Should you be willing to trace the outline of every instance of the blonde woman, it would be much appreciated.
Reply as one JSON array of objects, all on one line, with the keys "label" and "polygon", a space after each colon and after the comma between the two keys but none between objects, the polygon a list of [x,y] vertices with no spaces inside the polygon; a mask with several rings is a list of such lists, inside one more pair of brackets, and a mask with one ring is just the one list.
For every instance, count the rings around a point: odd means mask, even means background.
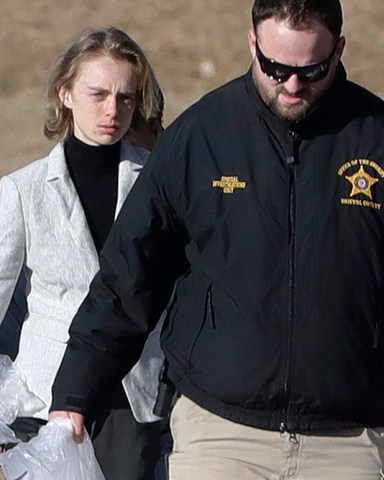
[{"label": "blonde woman", "polygon": [[[59,141],[47,156],[1,179],[0,184],[0,321],[4,318],[21,271],[25,271],[28,312],[23,324],[16,364],[27,380],[30,390],[41,398],[47,406],[36,418],[18,419],[14,426],[15,431],[24,441],[35,434],[48,417],[48,408],[51,402],[51,387],[63,355],[68,337],[68,328],[75,313],[87,293],[91,280],[99,268],[98,256],[115,218],[146,161],[148,151],[125,142],[132,122],[138,124],[162,113],[162,95],[152,70],[141,48],[124,32],[116,28],[90,29],[77,39],[57,58],[50,73],[48,85],[48,113],[44,128],[45,137]],[[135,421],[121,384],[111,384],[108,395],[93,406],[89,430],[94,444],[96,455],[107,480],[152,479],[154,467],[159,455],[159,428],[157,423],[143,425]]]}]

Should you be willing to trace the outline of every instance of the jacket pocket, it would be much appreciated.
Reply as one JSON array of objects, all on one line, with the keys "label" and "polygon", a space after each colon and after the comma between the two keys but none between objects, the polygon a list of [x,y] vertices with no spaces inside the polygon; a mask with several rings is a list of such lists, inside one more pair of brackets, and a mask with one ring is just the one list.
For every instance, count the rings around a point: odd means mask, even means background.
[{"label": "jacket pocket", "polygon": [[206,322],[207,308],[212,308],[207,306],[208,291],[212,281],[200,271],[189,274],[177,284],[173,300],[170,305],[166,317],[166,321],[161,338],[163,347],[165,352],[175,359],[182,369],[187,370],[196,343]]},{"label": "jacket pocket", "polygon": [[377,350],[379,348],[379,344],[380,330],[379,323],[376,319],[375,326],[373,337],[373,345],[372,343],[373,349]]},{"label": "jacket pocket", "polygon": [[207,294],[206,302],[205,315],[206,320],[207,320],[213,329],[215,328],[215,319],[213,307],[212,302],[212,285],[210,285]]},{"label": "jacket pocket", "polygon": [[[281,352],[281,335],[275,331],[271,322],[258,312],[251,318],[243,314],[235,298],[210,279],[204,290],[200,290],[199,305],[194,308],[201,314],[191,322],[191,316],[184,316],[184,328],[180,327],[179,322],[175,322],[179,335],[173,339],[173,346],[179,350],[178,360],[184,367],[189,381],[203,391],[227,403],[257,404],[261,405],[266,391],[279,391],[281,380],[279,373],[282,361],[281,355],[276,352]],[[182,343],[187,337],[189,341],[184,343],[186,355],[184,355]],[[183,316],[187,313],[183,310]]]},{"label": "jacket pocket", "polygon": [[173,331],[174,327],[174,323],[175,317],[176,317],[178,312],[177,303],[177,296],[176,292],[175,292],[168,306],[167,306],[165,315],[164,324],[162,330],[161,337],[164,341],[165,340],[170,337]]},{"label": "jacket pocket", "polygon": [[187,360],[187,367],[189,371],[191,367],[191,361],[195,347],[204,328],[207,323],[214,329],[214,317],[212,305],[212,283],[208,287],[205,297],[205,303],[204,314],[202,318],[196,333],[193,339],[188,353]]}]

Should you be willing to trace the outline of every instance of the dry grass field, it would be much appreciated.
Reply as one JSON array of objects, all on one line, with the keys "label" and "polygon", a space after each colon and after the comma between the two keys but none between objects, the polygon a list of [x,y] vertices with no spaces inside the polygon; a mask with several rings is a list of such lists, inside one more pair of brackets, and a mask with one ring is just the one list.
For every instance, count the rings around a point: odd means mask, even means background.
[{"label": "dry grass field", "polygon": [[[44,94],[46,74],[54,58],[75,35],[91,26],[115,25],[129,32],[145,50],[154,66],[166,97],[166,124],[170,122],[185,108],[209,90],[238,75],[248,68],[250,61],[247,44],[247,32],[250,26],[251,0],[105,0],[101,2],[93,0],[0,0],[0,110],[2,114],[0,133],[0,175],[5,174],[47,153],[52,145],[41,135],[44,111]],[[347,46],[344,59],[350,78],[362,84],[384,98],[384,0],[343,0],[345,26],[343,31],[347,37]]]}]

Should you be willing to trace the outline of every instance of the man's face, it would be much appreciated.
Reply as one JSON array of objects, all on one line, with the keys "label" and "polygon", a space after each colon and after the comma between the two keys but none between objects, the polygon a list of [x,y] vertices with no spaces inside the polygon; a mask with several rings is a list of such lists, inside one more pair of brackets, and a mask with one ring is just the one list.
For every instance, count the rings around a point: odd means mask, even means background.
[{"label": "man's face", "polygon": [[136,105],[137,76],[133,66],[127,61],[117,59],[104,55],[83,62],[80,66],[71,88],[67,90],[63,88],[60,92],[60,97],[65,106],[72,110],[74,126],[74,136],[85,143],[93,146],[114,144],[122,138],[129,128]]},{"label": "man's face", "polygon": [[249,45],[253,59],[252,71],[255,84],[260,96],[270,109],[279,117],[286,120],[293,121],[300,119],[319,99],[329,88],[334,78],[336,66],[343,50],[345,41],[341,38],[330,61],[329,73],[324,78],[312,83],[306,83],[295,73],[280,82],[268,76],[262,71],[258,57],[261,52],[268,59],[281,64],[294,67],[306,66],[323,62],[329,58],[335,47],[335,39],[323,23],[315,21],[308,27],[298,30],[292,29],[285,20],[271,18],[260,23],[257,27],[257,33],[253,29],[249,33]]}]

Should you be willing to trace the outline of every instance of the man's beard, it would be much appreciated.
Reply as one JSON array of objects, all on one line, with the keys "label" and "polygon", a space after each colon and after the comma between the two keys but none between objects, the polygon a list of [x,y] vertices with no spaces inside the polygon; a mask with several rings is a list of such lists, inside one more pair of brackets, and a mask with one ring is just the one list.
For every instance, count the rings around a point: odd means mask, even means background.
[{"label": "man's beard", "polygon": [[301,101],[297,104],[291,105],[283,104],[279,99],[280,93],[289,94],[289,93],[283,85],[277,87],[272,96],[264,90],[262,86],[256,85],[259,93],[264,102],[273,113],[282,120],[291,121],[299,121],[309,111],[317,99],[308,100],[308,90],[305,85],[299,94],[301,98]]},{"label": "man's beard", "polygon": [[275,95],[271,98],[267,98],[263,99],[266,104],[271,111],[282,120],[293,121],[297,121],[304,117],[306,113],[310,110],[314,103],[308,101],[305,97],[301,97],[301,101],[297,104],[293,105],[289,105],[283,104],[279,101],[279,95],[282,93],[289,94],[283,86],[275,91]]}]

